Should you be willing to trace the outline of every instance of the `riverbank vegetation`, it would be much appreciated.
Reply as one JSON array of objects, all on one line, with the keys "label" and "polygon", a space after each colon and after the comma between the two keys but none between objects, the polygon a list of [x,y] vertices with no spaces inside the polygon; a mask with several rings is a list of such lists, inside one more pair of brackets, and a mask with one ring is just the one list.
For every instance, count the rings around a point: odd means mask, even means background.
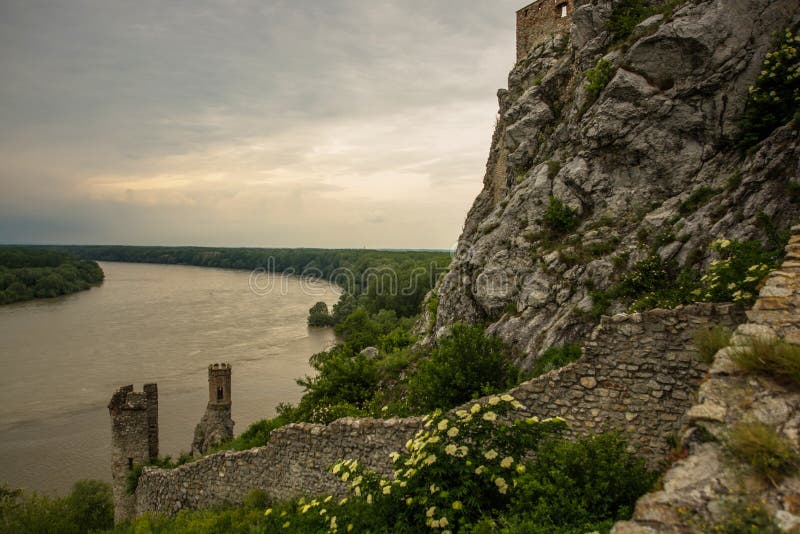
[{"label": "riverbank vegetation", "polygon": [[89,532],[98,532],[113,527],[114,513],[111,487],[107,483],[95,480],[81,480],[74,484],[70,493],[65,498],[50,497],[24,491],[20,489],[12,489],[4,485],[0,485],[0,533],[17,534],[83,534]]},{"label": "riverbank vegetation", "polygon": [[50,298],[87,289],[103,280],[104,276],[102,269],[93,261],[82,259],[69,254],[33,247],[0,247],[0,304],[6,304],[38,298]]}]

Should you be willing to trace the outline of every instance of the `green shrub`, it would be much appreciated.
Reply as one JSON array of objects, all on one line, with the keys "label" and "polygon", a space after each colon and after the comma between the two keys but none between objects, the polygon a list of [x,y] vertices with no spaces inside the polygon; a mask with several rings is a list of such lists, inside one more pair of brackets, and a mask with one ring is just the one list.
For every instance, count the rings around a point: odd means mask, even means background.
[{"label": "green shrub", "polygon": [[113,501],[111,488],[107,483],[95,480],[80,480],[74,484],[69,495],[63,498],[42,496],[35,493],[29,494],[21,490],[14,490],[0,484],[0,532],[19,534],[82,534],[87,532],[107,529],[113,527]]},{"label": "green shrub", "polygon": [[518,372],[508,359],[506,345],[496,336],[486,336],[480,327],[457,324],[452,327],[448,336],[440,340],[438,345],[426,359],[422,360],[416,373],[410,377],[408,385],[409,404],[423,412],[428,412],[438,408],[450,408],[466,401],[478,395],[499,391],[512,385],[518,380]]},{"label": "green shrub", "polygon": [[511,395],[491,397],[485,405],[475,404],[454,414],[425,416],[425,428],[406,444],[407,451],[394,453],[392,457],[396,472],[393,481],[367,470],[355,460],[344,460],[333,466],[332,472],[351,485],[352,499],[365,499],[374,507],[374,515],[386,518],[387,524],[383,531],[417,532],[424,526],[458,531],[492,510],[503,510],[516,491],[515,477],[527,468],[521,461],[526,451],[534,449],[541,440],[563,430],[566,424],[560,419],[540,421],[533,419],[511,423],[500,423],[508,413],[524,408]]},{"label": "green shrub", "polygon": [[730,431],[726,445],[729,452],[738,460],[749,465],[755,473],[766,478],[775,483],[779,482],[783,477],[794,473],[797,469],[799,457],[790,441],[780,435],[771,427],[762,423],[738,423]]},{"label": "green shrub", "polygon": [[732,355],[733,361],[745,370],[771,376],[777,379],[795,384],[800,386],[800,346],[792,344],[777,338],[751,338],[745,346],[737,348]]},{"label": "green shrub", "polygon": [[739,148],[745,151],[770,135],[773,130],[789,122],[800,110],[800,36],[788,29],[775,36],[771,51],[766,54],[761,71],[750,91],[745,112],[740,122],[741,136],[739,140]]},{"label": "green shrub", "polygon": [[310,363],[317,371],[317,375],[313,377],[307,376],[303,379],[298,379],[297,383],[305,388],[303,399],[298,407],[304,418],[311,418],[314,410],[324,407],[343,405],[360,407],[372,397],[379,381],[376,361],[363,354],[355,352],[348,344],[337,346],[330,350],[312,356]]},{"label": "green shrub", "polygon": [[327,304],[324,302],[320,301],[310,308],[307,322],[309,326],[317,326],[322,327],[334,325],[334,318],[330,315]]},{"label": "green shrub", "polygon": [[546,163],[548,170],[548,179],[552,180],[560,171],[562,167],[562,163],[557,160],[548,160]]},{"label": "green shrub", "polygon": [[777,526],[773,520],[771,515],[760,503],[752,503],[730,502],[725,507],[725,516],[723,520],[702,530],[720,534],[782,534],[784,531]]},{"label": "green shrub", "polygon": [[704,327],[697,330],[694,335],[694,342],[699,356],[702,361],[708,364],[712,363],[715,355],[719,350],[729,345],[730,340],[732,333],[729,328],[719,325],[713,325],[709,327]]},{"label": "green shrub", "polygon": [[517,532],[529,532],[528,528],[549,529],[569,527],[575,529],[586,528],[600,521],[628,519],[632,513],[636,499],[651,488],[657,475],[648,471],[643,461],[626,451],[627,443],[618,434],[602,434],[583,441],[547,440],[536,451],[536,461],[527,466],[527,470],[517,478],[517,485],[509,510],[510,522],[521,528]]},{"label": "green shrub", "polygon": [[612,79],[616,71],[612,63],[605,59],[601,58],[593,69],[589,69],[585,74],[587,81],[585,87],[587,95],[587,107],[596,101],[602,91]]},{"label": "green shrub", "polygon": [[582,354],[580,345],[574,344],[566,344],[568,345],[550,347],[538,357],[531,372],[532,377],[537,377],[564,366],[579,359]]},{"label": "green shrub", "polygon": [[554,234],[564,234],[576,229],[580,222],[577,212],[564,203],[561,199],[551,196],[549,200],[549,204],[543,219],[544,225]]},{"label": "green shrub", "polygon": [[688,198],[680,204],[678,210],[680,214],[685,216],[693,213],[708,202],[713,197],[720,193],[720,191],[706,186],[702,186],[692,192]]},{"label": "green shrub", "polygon": [[611,15],[608,25],[608,29],[612,34],[616,42],[622,41],[631,35],[635,27],[641,22],[656,13],[655,9],[647,4],[644,0],[623,0],[616,3]]}]

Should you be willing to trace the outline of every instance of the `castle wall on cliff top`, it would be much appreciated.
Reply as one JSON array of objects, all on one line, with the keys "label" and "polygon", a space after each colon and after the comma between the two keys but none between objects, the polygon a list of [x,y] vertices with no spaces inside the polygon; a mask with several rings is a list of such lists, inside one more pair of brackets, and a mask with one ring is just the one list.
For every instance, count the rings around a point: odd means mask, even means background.
[{"label": "castle wall on cliff top", "polygon": [[558,33],[568,32],[570,28],[574,7],[574,0],[538,0],[517,11],[516,17],[516,49],[518,62],[524,59],[530,50]]},{"label": "castle wall on cliff top", "polygon": [[[655,465],[663,461],[670,449],[669,440],[680,430],[682,416],[694,401],[694,394],[708,368],[696,358],[692,339],[696,330],[712,323],[734,326],[745,319],[732,305],[697,304],[672,310],[654,310],[639,314],[604,317],[584,348],[584,356],[577,362],[522,384],[509,392],[526,406],[521,416],[564,417],[574,436],[583,436],[607,430],[619,430],[626,434],[639,454]],[[422,427],[421,418],[379,420],[344,418],[328,425],[292,424],[273,432],[266,446],[239,452],[221,452],[171,470],[147,467],[141,477],[136,494],[136,513],[155,511],[172,514],[182,509],[200,509],[224,503],[239,503],[253,489],[262,489],[274,498],[283,499],[305,494],[342,493],[344,489],[339,480],[326,470],[341,458],[354,458],[387,475],[391,472],[390,452],[402,450],[406,441]]]}]

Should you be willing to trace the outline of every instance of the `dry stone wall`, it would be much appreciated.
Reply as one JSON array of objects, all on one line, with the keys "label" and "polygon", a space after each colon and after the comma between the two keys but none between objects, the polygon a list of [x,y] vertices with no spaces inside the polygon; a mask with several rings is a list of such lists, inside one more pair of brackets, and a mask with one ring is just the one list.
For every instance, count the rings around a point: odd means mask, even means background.
[{"label": "dry stone wall", "polygon": [[[626,433],[638,452],[652,464],[661,463],[669,450],[668,439],[680,429],[682,416],[694,401],[694,393],[708,368],[695,358],[692,338],[696,330],[713,322],[733,326],[743,320],[743,315],[731,305],[700,304],[671,310],[655,310],[644,313],[603,318],[584,349],[584,355],[579,361],[527,382],[509,392],[527,407],[521,415],[545,417],[561,416],[567,421],[574,435],[584,435],[606,430],[620,430]],[[241,502],[250,491],[260,488],[279,500],[305,494],[340,493],[343,489],[339,481],[326,470],[340,458],[355,458],[378,471],[390,473],[389,452],[400,450],[422,425],[419,418],[379,420],[345,418],[328,425],[292,424],[273,432],[266,446],[241,452],[223,452],[171,470],[145,468],[137,490],[137,513],[156,511],[171,514],[183,509],[198,509],[225,503]]]},{"label": "dry stone wall", "polygon": [[731,340],[731,346],[721,349],[715,356],[708,378],[699,389],[697,404],[691,407],[686,416],[687,426],[683,433],[683,444],[689,454],[665,472],[661,489],[643,496],[636,504],[633,520],[615,524],[612,534],[684,533],[714,530],[715,525],[724,524],[732,508],[743,510],[748,506],[761,506],[782,530],[796,532],[800,527],[800,475],[789,473],[781,480],[771,482],[755,475],[747,465],[737,461],[726,450],[725,445],[731,429],[737,424],[758,422],[770,427],[787,440],[800,452],[800,393],[796,387],[774,381],[770,378],[745,372],[734,364],[731,356],[752,338],[781,338],[794,344],[800,340],[800,226],[794,226],[786,258],[781,268],[773,272],[767,280],[753,309],[747,313],[750,322],[740,325]]}]

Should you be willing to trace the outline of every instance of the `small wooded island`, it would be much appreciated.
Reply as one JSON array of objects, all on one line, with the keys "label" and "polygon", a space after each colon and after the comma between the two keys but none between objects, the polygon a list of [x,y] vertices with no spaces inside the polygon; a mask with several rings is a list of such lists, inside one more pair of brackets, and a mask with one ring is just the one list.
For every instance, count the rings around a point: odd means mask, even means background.
[{"label": "small wooded island", "polygon": [[105,275],[97,262],[78,258],[70,254],[35,248],[21,247],[0,247],[0,305],[39,298],[50,298],[88,289],[94,284],[101,283]]}]

